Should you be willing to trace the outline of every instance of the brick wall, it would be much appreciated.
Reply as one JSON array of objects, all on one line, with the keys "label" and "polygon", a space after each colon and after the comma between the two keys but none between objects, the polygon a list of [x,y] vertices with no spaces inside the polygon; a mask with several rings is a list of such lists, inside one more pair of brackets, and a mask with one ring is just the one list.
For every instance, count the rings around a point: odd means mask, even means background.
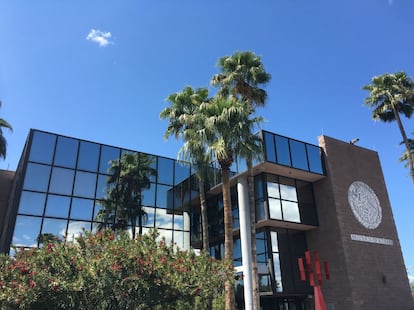
[{"label": "brick wall", "polygon": [[[314,184],[315,196],[320,224],[319,228],[307,234],[308,248],[319,252],[321,260],[328,260],[331,268],[331,280],[323,283],[322,289],[328,309],[343,310],[394,309],[403,310],[414,309],[398,237],[379,159],[376,152],[322,135],[318,140],[325,153],[327,174],[326,178]],[[376,229],[369,229],[365,227],[356,219],[348,201],[348,188],[354,181],[360,181],[366,184],[375,192],[380,204],[382,215],[382,220]],[[361,239],[365,241],[352,240],[351,235],[356,239]]]}]

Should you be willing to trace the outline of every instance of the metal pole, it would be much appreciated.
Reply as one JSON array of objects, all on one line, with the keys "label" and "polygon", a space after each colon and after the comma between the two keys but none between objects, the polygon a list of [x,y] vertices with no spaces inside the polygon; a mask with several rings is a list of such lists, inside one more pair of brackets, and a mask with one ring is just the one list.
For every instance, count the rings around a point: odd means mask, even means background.
[{"label": "metal pole", "polygon": [[244,294],[245,310],[253,310],[253,297],[252,274],[251,240],[250,231],[251,233],[250,224],[251,226],[250,219],[249,203],[248,190],[248,185],[246,177],[239,177],[237,186],[238,196],[239,209],[240,227],[241,249],[243,269]]}]

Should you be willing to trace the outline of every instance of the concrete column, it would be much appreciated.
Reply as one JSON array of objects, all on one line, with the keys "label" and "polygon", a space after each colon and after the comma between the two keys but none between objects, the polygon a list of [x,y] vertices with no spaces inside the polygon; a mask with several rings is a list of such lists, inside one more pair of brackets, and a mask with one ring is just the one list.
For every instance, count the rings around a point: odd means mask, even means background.
[{"label": "concrete column", "polygon": [[253,310],[253,298],[252,275],[251,241],[250,218],[249,204],[248,189],[248,185],[246,177],[239,177],[237,187],[239,208],[240,230],[241,246],[242,258],[243,270],[244,290],[245,310]]},{"label": "concrete column", "polygon": [[183,212],[184,231],[184,244],[183,248],[186,250],[189,250],[190,248],[190,227],[190,216],[188,212]]}]

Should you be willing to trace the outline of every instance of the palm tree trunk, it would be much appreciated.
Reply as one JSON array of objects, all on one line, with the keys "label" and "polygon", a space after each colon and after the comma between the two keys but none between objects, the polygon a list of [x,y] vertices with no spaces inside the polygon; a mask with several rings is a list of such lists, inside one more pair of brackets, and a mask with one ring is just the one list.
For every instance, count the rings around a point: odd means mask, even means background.
[{"label": "palm tree trunk", "polygon": [[130,218],[132,226],[131,228],[132,232],[132,239],[135,239],[136,233],[136,220],[132,218],[134,216],[130,215]]},{"label": "palm tree trunk", "polygon": [[[223,202],[224,208],[224,223],[225,245],[225,259],[233,264],[233,232],[232,209],[230,195],[229,167],[221,165],[222,175]],[[233,281],[227,280],[225,283],[225,310],[235,310],[235,294]]]},{"label": "palm tree trunk", "polygon": [[139,232],[137,233],[141,236],[142,234],[142,227],[143,225],[142,220],[142,216],[144,216],[140,214],[138,217]]},{"label": "palm tree trunk", "polygon": [[202,232],[203,248],[204,252],[208,254],[209,252],[209,239],[208,226],[207,209],[205,193],[205,186],[203,177],[199,177],[199,186],[200,202],[201,212],[202,228]]},{"label": "palm tree trunk", "polygon": [[408,154],[408,158],[410,173],[413,183],[414,181],[414,154],[412,150],[410,148],[409,142],[404,128],[401,119],[394,103],[394,99],[389,94],[389,97],[392,103],[391,105],[398,125]]},{"label": "palm tree trunk", "polygon": [[248,158],[247,162],[247,166],[249,173],[248,181],[249,201],[250,215],[251,235],[251,239],[252,273],[253,297],[253,310],[259,310],[260,308],[259,282],[258,275],[257,257],[256,252],[256,227],[255,208],[254,185],[253,169],[252,164],[252,160]]}]

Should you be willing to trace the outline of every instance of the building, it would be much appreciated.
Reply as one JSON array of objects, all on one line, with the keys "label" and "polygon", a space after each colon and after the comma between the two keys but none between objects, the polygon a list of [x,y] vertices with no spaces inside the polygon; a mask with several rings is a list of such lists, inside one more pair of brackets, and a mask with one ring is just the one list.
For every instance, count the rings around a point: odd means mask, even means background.
[{"label": "building", "polygon": [[[261,131],[264,144],[264,160],[254,164],[256,215],[256,245],[260,281],[261,305],[264,309],[312,309],[313,288],[299,277],[298,259],[308,250],[318,252],[321,260],[330,262],[330,280],[323,282],[322,289],[328,309],[342,310],[389,309],[414,309],[413,303],[390,204],[377,152],[325,136],[320,137],[318,146],[268,132]],[[38,234],[50,233],[71,239],[84,229],[93,230],[100,224],[96,217],[102,206],[99,201],[106,195],[109,162],[120,158],[121,154],[134,151],[31,129],[16,172],[2,171],[0,175],[0,216],[1,221],[0,251],[9,252],[10,246],[36,247]],[[143,204],[148,218],[143,224],[144,231],[156,227],[165,238],[182,248],[201,247],[200,216],[197,185],[192,168],[165,157],[147,154],[151,159],[151,165],[158,173],[151,178],[151,186],[143,192]],[[244,280],[236,281],[237,295],[243,305],[243,289],[245,289],[244,302],[249,305],[249,240],[248,193],[246,189],[246,172],[241,169],[231,177],[234,227],[234,262],[236,269],[244,274]],[[219,259],[224,253],[222,204],[221,189],[217,170],[213,169],[207,183],[210,253]]]}]

